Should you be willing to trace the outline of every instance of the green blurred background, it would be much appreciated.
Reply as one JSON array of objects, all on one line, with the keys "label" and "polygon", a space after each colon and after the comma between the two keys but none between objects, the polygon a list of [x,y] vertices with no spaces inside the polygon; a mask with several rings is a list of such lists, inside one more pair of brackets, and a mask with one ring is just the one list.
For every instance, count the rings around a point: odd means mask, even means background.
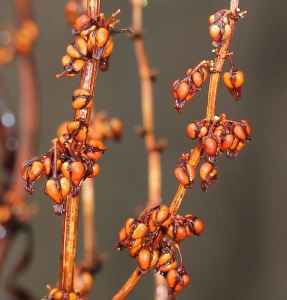
[{"label": "green blurred background", "polygon": [[[233,60],[236,67],[246,73],[242,100],[235,102],[223,85],[219,86],[217,114],[225,113],[232,119],[246,119],[251,124],[251,141],[240,154],[235,162],[224,156],[217,158],[218,180],[206,193],[201,192],[199,176],[194,188],[187,193],[178,213],[192,213],[204,221],[205,229],[201,236],[185,240],[182,247],[185,266],[191,278],[189,286],[179,294],[178,299],[209,300],[254,300],[287,299],[287,227],[286,124],[287,109],[286,66],[287,41],[286,37],[287,1],[252,0],[240,2],[240,8],[249,12],[242,21],[238,22],[230,50],[234,52]],[[114,51],[111,57],[109,72],[99,73],[95,94],[97,111],[104,110],[111,116],[120,118],[124,126],[123,139],[118,143],[111,141],[104,143],[109,149],[100,161],[101,173],[95,180],[97,244],[99,252],[107,255],[108,259],[96,279],[90,299],[110,300],[134,270],[137,261],[129,259],[127,250],[121,253],[114,250],[118,232],[128,217],[135,216],[135,211],[147,202],[147,156],[142,139],[134,133],[134,127],[141,124],[140,86],[132,39],[122,34],[114,37]],[[158,68],[159,75],[154,87],[155,124],[156,136],[168,140],[168,146],[162,155],[162,203],[169,205],[178,186],[173,174],[173,170],[181,154],[189,152],[196,143],[188,138],[185,132],[186,124],[204,117],[206,104],[207,84],[185,108],[180,115],[174,111],[170,85],[175,79],[183,77],[187,69],[196,65],[203,59],[213,59],[211,41],[208,32],[208,16],[221,9],[229,7],[229,1],[149,0],[143,16],[146,49],[151,68]],[[62,71],[61,58],[65,53],[67,45],[72,42],[71,27],[65,23],[64,8],[66,0],[32,1],[34,16],[41,34],[35,48],[34,56],[37,68],[40,98],[40,132],[36,152],[37,156],[47,151],[60,123],[73,118],[73,111],[70,105],[72,92],[78,85],[79,77],[56,79],[55,75]],[[61,218],[54,215],[51,201],[43,192],[44,180],[37,183],[34,195],[28,197],[29,202],[38,204],[39,210],[32,222],[36,244],[32,264],[21,278],[20,283],[31,290],[39,299],[46,294],[46,284],[55,285],[59,272],[59,258],[61,239]],[[16,61],[0,70],[9,92],[9,106],[18,117],[18,90]],[[120,7],[120,27],[129,27],[131,23],[131,8],[127,0],[102,0],[102,11],[108,16]],[[126,299],[144,300],[153,298],[153,275],[148,273]],[[1,0],[0,11],[0,25],[14,21],[11,1]],[[11,249],[4,275],[23,250],[24,237],[20,235]],[[77,256],[79,261],[83,258],[82,229],[80,224]]]}]

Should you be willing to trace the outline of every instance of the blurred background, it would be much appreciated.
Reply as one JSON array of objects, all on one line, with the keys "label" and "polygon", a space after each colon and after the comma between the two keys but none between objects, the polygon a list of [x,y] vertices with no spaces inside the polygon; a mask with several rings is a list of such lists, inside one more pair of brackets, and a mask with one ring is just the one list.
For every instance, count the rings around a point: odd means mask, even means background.
[{"label": "blurred background", "polygon": [[[182,244],[184,262],[191,279],[190,285],[179,294],[178,299],[211,300],[252,300],[287,299],[287,237],[286,214],[287,210],[286,141],[287,92],[286,82],[286,55],[287,51],[286,22],[287,1],[254,0],[240,2],[240,9],[249,11],[245,18],[238,22],[230,48],[235,66],[246,74],[242,99],[236,103],[222,83],[219,87],[217,114],[225,113],[232,119],[247,119],[251,126],[251,142],[240,153],[235,162],[224,156],[217,158],[218,180],[205,193],[201,192],[199,175],[195,180],[196,186],[187,192],[179,211],[182,215],[190,213],[199,217],[205,223],[205,229],[201,236],[186,239]],[[99,162],[101,169],[100,175],[95,178],[97,245],[99,252],[107,256],[107,260],[97,276],[90,299],[111,299],[124,283],[136,267],[136,261],[129,258],[128,251],[118,252],[114,250],[118,232],[127,218],[136,215],[136,211],[147,203],[147,155],[143,141],[134,131],[134,127],[141,124],[140,86],[132,39],[122,34],[114,37],[114,50],[110,60],[110,69],[107,73],[100,72],[96,84],[96,111],[105,110],[110,116],[119,118],[123,124],[123,136],[120,142],[106,141],[105,145],[109,149]],[[206,106],[207,83],[191,102],[187,103],[181,114],[177,114],[173,108],[174,102],[171,92],[171,85],[174,80],[183,77],[187,69],[196,66],[202,59],[214,59],[208,28],[208,17],[217,11],[229,7],[229,1],[149,0],[143,12],[144,35],[146,49],[151,68],[155,68],[160,72],[154,87],[155,137],[167,139],[168,145],[162,155],[162,204],[170,205],[178,185],[173,173],[181,153],[188,153],[195,143],[187,137],[185,130],[188,123],[204,118]],[[34,54],[40,99],[40,124],[36,156],[49,150],[58,127],[62,122],[72,120],[74,113],[70,105],[72,93],[78,85],[79,77],[55,79],[55,75],[62,72],[61,58],[66,52],[66,47],[74,40],[71,36],[71,26],[66,24],[64,16],[65,1],[50,0],[46,1],[31,1],[34,19],[39,26],[40,36],[34,48]],[[44,180],[36,184],[35,193],[27,198],[29,202],[38,204],[38,211],[32,221],[35,244],[32,264],[20,279],[21,285],[27,287],[39,300],[47,293],[46,284],[55,285],[58,279],[61,238],[61,218],[53,214],[52,202],[43,192]],[[19,112],[19,95],[16,60],[0,70],[5,86],[8,107],[18,116]],[[131,8],[127,0],[102,1],[102,11],[107,17],[117,9],[121,9],[119,28],[131,26]],[[153,297],[153,276],[149,274],[142,278],[127,299],[145,300]],[[10,251],[1,281],[13,263],[22,253],[24,238],[19,234]],[[14,22],[13,9],[10,1],[1,0],[0,13],[0,26]],[[82,227],[80,223],[77,256],[79,261],[83,258]],[[224,72],[230,67],[227,62]]]}]

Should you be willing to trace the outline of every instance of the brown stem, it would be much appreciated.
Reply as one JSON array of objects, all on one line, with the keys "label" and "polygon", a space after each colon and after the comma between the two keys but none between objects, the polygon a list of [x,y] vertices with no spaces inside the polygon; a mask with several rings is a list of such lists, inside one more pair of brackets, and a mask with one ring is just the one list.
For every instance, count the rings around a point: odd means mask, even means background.
[{"label": "brown stem", "polygon": [[[63,222],[62,248],[61,255],[60,280],[60,289],[64,290],[69,293],[73,291],[74,287],[74,273],[76,254],[77,229],[78,223],[79,197],[68,196],[67,198],[65,207],[66,211],[64,215]],[[87,61],[82,71],[79,88],[87,89],[93,96],[98,68],[98,61],[92,59]],[[100,10],[100,0],[95,1],[93,0],[87,0],[88,13],[92,18],[96,19]],[[90,121],[91,108],[88,109],[84,108],[75,111],[74,119],[83,118],[88,125]]]}]

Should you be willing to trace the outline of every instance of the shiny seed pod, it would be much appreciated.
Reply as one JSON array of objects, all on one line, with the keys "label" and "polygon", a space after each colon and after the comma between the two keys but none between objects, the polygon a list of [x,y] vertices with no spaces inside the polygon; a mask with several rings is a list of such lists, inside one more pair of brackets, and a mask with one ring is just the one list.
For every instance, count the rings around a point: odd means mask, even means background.
[{"label": "shiny seed pod", "polygon": [[192,122],[193,123],[191,123],[187,126],[186,131],[187,135],[192,139],[196,139],[197,137],[197,128],[196,124]]},{"label": "shiny seed pod", "polygon": [[163,265],[159,268],[160,272],[164,272],[163,273],[167,272],[172,269],[176,268],[177,264],[177,262],[175,261],[167,265]]},{"label": "shiny seed pod", "polygon": [[163,254],[159,257],[159,261],[158,262],[160,266],[165,265],[168,261],[172,259],[172,254],[168,252]]},{"label": "shiny seed pod", "polygon": [[43,163],[41,162],[36,161],[32,163],[30,170],[29,169],[28,175],[31,181],[35,180],[40,179],[43,174],[43,168],[44,170]]},{"label": "shiny seed pod", "polygon": [[180,291],[187,286],[190,280],[190,278],[187,274],[183,274],[181,277],[181,284],[179,283],[175,286],[174,290],[176,293]]},{"label": "shiny seed pod", "polygon": [[209,156],[214,156],[216,154],[217,148],[217,143],[215,139],[211,137],[209,137],[205,139],[203,145],[204,150],[207,154]]},{"label": "shiny seed pod", "polygon": [[214,24],[210,26],[209,31],[210,36],[214,42],[219,42],[221,39],[221,32],[219,26],[215,24]]},{"label": "shiny seed pod", "polygon": [[196,87],[199,88],[202,86],[203,82],[203,75],[198,71],[197,71],[193,73],[192,76],[192,80]]},{"label": "shiny seed pod", "polygon": [[73,292],[70,292],[69,295],[69,300],[78,300],[78,299],[77,295]]},{"label": "shiny seed pod", "polygon": [[169,217],[163,222],[161,224],[162,227],[168,227],[171,223],[173,220],[173,218],[170,214]]},{"label": "shiny seed pod", "polygon": [[182,101],[186,99],[189,93],[191,88],[189,84],[186,82],[181,82],[178,86],[177,90],[176,91],[177,99]]},{"label": "shiny seed pod", "polygon": [[63,56],[61,62],[64,67],[70,63],[71,59],[72,59],[70,55],[66,54],[68,55]]},{"label": "shiny seed pod", "polygon": [[87,136],[87,131],[88,131],[86,127],[82,127],[75,136],[74,139],[79,142],[84,142]]},{"label": "shiny seed pod", "polygon": [[71,121],[73,122],[69,122],[67,125],[67,130],[69,134],[72,134],[74,131],[75,130],[79,129],[80,123],[79,121]]},{"label": "shiny seed pod", "polygon": [[76,161],[78,162],[72,162],[71,165],[71,180],[76,187],[81,181],[84,178],[85,174],[85,167],[83,163]]},{"label": "shiny seed pod", "polygon": [[137,238],[139,239],[135,239],[133,244],[130,248],[138,247],[138,246],[142,244],[142,238]]},{"label": "shiny seed pod", "polygon": [[149,250],[145,249],[141,249],[139,252],[138,257],[138,263],[141,270],[146,271],[149,269],[151,261],[151,255]]},{"label": "shiny seed pod", "polygon": [[43,159],[43,163],[44,171],[46,175],[50,175],[51,171],[51,164],[52,166],[51,158],[49,157],[47,157]]},{"label": "shiny seed pod", "polygon": [[181,242],[185,239],[187,234],[186,230],[184,226],[179,226],[176,231],[176,233],[174,238],[177,242]]},{"label": "shiny seed pod", "polygon": [[155,220],[160,223],[162,223],[168,218],[170,213],[169,208],[165,205],[161,205],[157,213],[156,212]]},{"label": "shiny seed pod", "polygon": [[143,237],[147,230],[147,226],[143,223],[139,223],[135,229],[134,230],[132,234],[132,239],[137,239]]},{"label": "shiny seed pod", "polygon": [[207,78],[209,74],[208,70],[204,68],[202,68],[203,74],[203,81],[204,83]]},{"label": "shiny seed pod", "polygon": [[89,151],[86,153],[89,158],[93,160],[97,160],[98,159],[102,156],[102,152],[98,151],[93,152]]},{"label": "shiny seed pod", "polygon": [[75,59],[73,63],[73,70],[76,72],[78,72],[82,70],[85,65],[85,61],[81,59]]},{"label": "shiny seed pod", "polygon": [[92,173],[91,173],[87,176],[88,178],[92,178],[96,177],[99,173],[100,171],[100,167],[99,165],[95,163],[94,165],[93,163],[92,169]]},{"label": "shiny seed pod", "polygon": [[168,236],[171,236],[169,237],[174,238],[174,234],[173,229],[174,228],[172,224],[170,224],[167,231]]},{"label": "shiny seed pod", "polygon": [[233,134],[227,134],[224,139],[222,139],[220,147],[220,151],[225,151],[231,147],[233,143],[235,138]]},{"label": "shiny seed pod", "polygon": [[240,88],[243,85],[244,81],[244,73],[241,71],[236,71],[235,78],[235,86],[236,88]]},{"label": "shiny seed pod", "polygon": [[[187,102],[191,100],[195,95],[195,92],[192,91],[196,91],[195,88],[191,88],[191,91],[187,96],[185,100]],[[194,86],[193,84],[192,86]]]},{"label": "shiny seed pod", "polygon": [[240,139],[240,140],[244,141],[246,138],[247,137],[245,132],[242,126],[238,125],[236,125],[235,127],[234,125],[233,131],[234,135]]},{"label": "shiny seed pod", "polygon": [[222,40],[225,40],[231,37],[232,31],[232,29],[230,25],[228,24],[227,23],[224,27],[224,32],[222,38]]},{"label": "shiny seed pod", "polygon": [[176,84],[181,80],[178,79],[174,81],[172,85],[172,94],[175,99],[177,98],[177,93],[175,89],[174,89]]},{"label": "shiny seed pod", "polygon": [[61,159],[57,159],[56,166],[57,173],[59,171],[60,171],[62,164],[63,163]]},{"label": "shiny seed pod", "polygon": [[130,235],[133,229],[134,226],[135,225],[131,223],[134,222],[134,218],[130,218],[126,220],[125,225],[125,230],[127,235]]},{"label": "shiny seed pod", "polygon": [[201,233],[204,229],[204,225],[202,221],[198,219],[196,219],[194,223],[194,231],[196,235],[200,235]]},{"label": "shiny seed pod", "polygon": [[93,101],[89,99],[82,97],[80,97],[72,101],[71,105],[73,109],[77,110],[84,109],[88,109],[92,107],[93,105]]},{"label": "shiny seed pod", "polygon": [[242,141],[241,140],[238,144],[238,145],[235,150],[236,151],[238,152],[239,151],[243,149],[246,145],[246,143]]},{"label": "shiny seed pod", "polygon": [[130,248],[129,251],[129,255],[131,258],[135,258],[138,254],[139,250],[142,248],[142,244],[139,244],[138,246]]},{"label": "shiny seed pod", "polygon": [[60,290],[56,290],[54,294],[52,295],[54,300],[61,300],[63,295],[63,292]]},{"label": "shiny seed pod", "polygon": [[233,143],[230,147],[229,149],[231,150],[235,150],[236,149],[238,145],[240,140],[235,136]]},{"label": "shiny seed pod", "polygon": [[181,167],[176,167],[174,171],[174,175],[178,181],[182,184],[187,185],[191,182],[190,181],[188,177],[185,173]]},{"label": "shiny seed pod", "polygon": [[48,179],[45,185],[45,192],[49,197],[53,199],[53,201],[57,203],[57,204],[61,204],[62,200],[61,193],[54,179]]},{"label": "shiny seed pod", "polygon": [[118,242],[121,243],[127,239],[128,235],[126,234],[125,227],[124,227],[119,231],[118,238]]},{"label": "shiny seed pod", "polygon": [[210,172],[213,168],[213,165],[211,163],[207,162],[206,162],[202,164],[200,168],[200,177],[204,182],[206,179],[206,177]]},{"label": "shiny seed pod", "polygon": [[63,198],[67,197],[70,193],[70,185],[71,187],[69,179],[65,178],[67,177],[63,177],[60,179],[61,193],[61,194]]},{"label": "shiny seed pod", "polygon": [[109,33],[107,29],[105,28],[99,28],[96,32],[96,34],[95,39],[97,43],[97,47],[100,48],[106,45],[107,42],[109,37]]},{"label": "shiny seed pod", "polygon": [[197,138],[202,138],[207,135],[208,131],[208,128],[205,126],[203,126],[200,130],[197,136],[199,137]]},{"label": "shiny seed pod", "polygon": [[84,14],[80,16],[76,19],[74,26],[74,28],[76,31],[80,30],[91,21],[91,17],[87,15]]},{"label": "shiny seed pod", "polygon": [[89,145],[87,146],[98,148],[101,150],[106,150],[106,149],[103,144],[102,141],[95,139],[90,139],[87,144]]},{"label": "shiny seed pod", "polygon": [[250,135],[251,129],[250,125],[249,124],[246,120],[242,120],[240,121],[246,125],[247,126],[243,128],[246,130],[246,131],[248,135]]},{"label": "shiny seed pod", "polygon": [[159,227],[155,224],[155,221],[154,223],[156,212],[157,214],[156,210],[154,210],[151,215],[148,222],[148,228],[151,233],[156,232],[154,231],[158,230]]},{"label": "shiny seed pod", "polygon": [[173,269],[169,270],[166,277],[167,283],[170,288],[174,288],[176,283],[178,279],[178,273],[176,269]]},{"label": "shiny seed pod", "polygon": [[113,50],[114,46],[114,44],[112,40],[113,39],[109,39],[105,47],[105,51],[103,57],[104,58],[108,58],[111,54]]},{"label": "shiny seed pod", "polygon": [[70,163],[71,162],[67,161],[63,163],[61,167],[62,174],[68,179],[70,178]]},{"label": "shiny seed pod", "polygon": [[159,257],[159,252],[155,250],[153,250],[152,253],[152,258],[150,264],[151,269],[153,267],[157,264]]}]

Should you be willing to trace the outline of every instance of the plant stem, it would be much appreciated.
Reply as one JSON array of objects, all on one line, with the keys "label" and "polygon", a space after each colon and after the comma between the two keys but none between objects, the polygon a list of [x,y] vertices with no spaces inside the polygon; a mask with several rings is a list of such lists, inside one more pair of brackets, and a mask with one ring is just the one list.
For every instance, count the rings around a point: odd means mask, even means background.
[{"label": "plant stem", "polygon": [[[73,291],[74,287],[74,273],[76,253],[76,247],[78,224],[79,196],[74,197],[70,196],[66,199],[65,209],[66,211],[64,215],[63,222],[62,248],[61,255],[60,281],[60,289],[64,290],[69,293]],[[82,71],[79,88],[87,89],[93,96],[95,86],[98,67],[98,60],[91,59],[87,61]],[[100,0],[95,1],[93,0],[87,0],[88,13],[91,18],[96,19],[100,10]],[[84,108],[75,111],[74,119],[83,118],[88,125],[90,121],[91,108],[88,109]]]}]

